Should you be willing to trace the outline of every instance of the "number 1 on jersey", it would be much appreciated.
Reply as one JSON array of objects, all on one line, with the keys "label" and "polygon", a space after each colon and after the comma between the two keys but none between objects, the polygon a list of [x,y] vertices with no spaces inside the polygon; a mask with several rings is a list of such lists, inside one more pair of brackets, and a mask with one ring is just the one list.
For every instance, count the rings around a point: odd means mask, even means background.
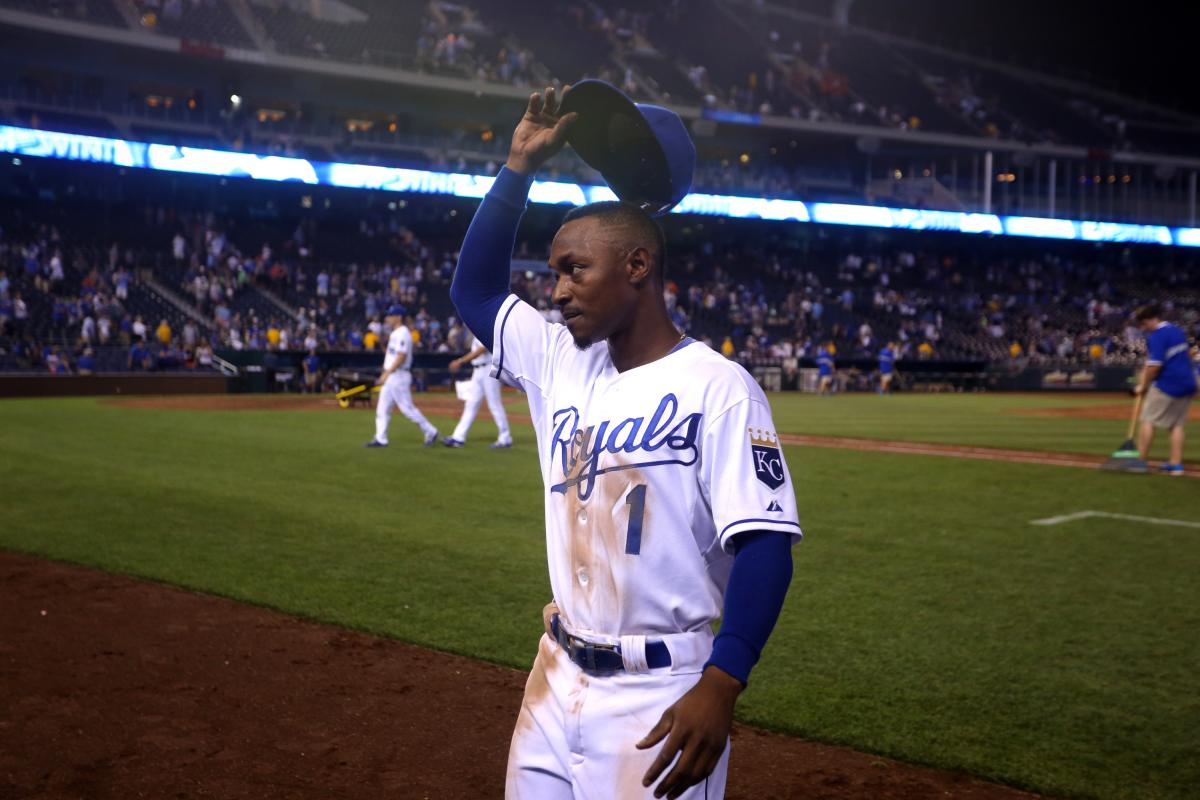
[{"label": "number 1 on jersey", "polygon": [[626,545],[625,550],[626,554],[636,555],[640,554],[641,537],[645,506],[646,484],[639,484],[632,489],[627,496],[627,503],[630,507]]}]

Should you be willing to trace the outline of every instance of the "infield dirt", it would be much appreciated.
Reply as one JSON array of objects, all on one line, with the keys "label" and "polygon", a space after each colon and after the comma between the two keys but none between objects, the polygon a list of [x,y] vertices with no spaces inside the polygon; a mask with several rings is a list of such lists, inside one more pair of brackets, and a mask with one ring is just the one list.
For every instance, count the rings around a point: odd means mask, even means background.
[{"label": "infield dirt", "polygon": [[[0,551],[0,769],[0,798],[501,798],[507,744],[521,697],[524,675],[518,671],[291,617],[271,610],[66,564]],[[735,727],[728,798],[825,798],[1017,800],[1035,795],[971,778],[739,726]]]}]

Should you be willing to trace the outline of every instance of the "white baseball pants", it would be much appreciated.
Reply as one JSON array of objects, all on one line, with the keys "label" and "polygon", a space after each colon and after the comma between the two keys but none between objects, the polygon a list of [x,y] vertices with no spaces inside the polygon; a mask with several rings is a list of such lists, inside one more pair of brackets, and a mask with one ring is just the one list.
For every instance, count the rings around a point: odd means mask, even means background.
[{"label": "white baseball pants", "polygon": [[411,373],[407,370],[398,370],[392,373],[381,388],[377,402],[375,424],[375,440],[382,444],[388,444],[387,432],[393,407],[397,407],[404,416],[419,426],[426,436],[436,434],[436,429],[414,405],[411,396]]},{"label": "white baseball pants", "polygon": [[499,431],[497,442],[504,444],[510,444],[512,440],[506,413],[502,402],[500,381],[490,376],[490,366],[476,366],[471,379],[473,386],[470,396],[465,402],[461,417],[450,438],[465,442],[470,428],[482,402],[486,398],[488,408]]},{"label": "white baseball pants", "polygon": [[[507,800],[622,800],[652,798],[654,785],[643,788],[642,781],[663,743],[639,751],[633,746],[651,730],[665,710],[696,684],[711,646],[705,648],[703,657],[676,659],[673,651],[673,666],[641,672],[588,673],[575,665],[558,644],[544,634],[529,678],[509,750],[505,796]],[[682,797],[691,800],[718,800],[724,796],[728,767],[729,745],[708,780],[690,788]],[[669,765],[658,778],[659,782],[671,771]]]}]

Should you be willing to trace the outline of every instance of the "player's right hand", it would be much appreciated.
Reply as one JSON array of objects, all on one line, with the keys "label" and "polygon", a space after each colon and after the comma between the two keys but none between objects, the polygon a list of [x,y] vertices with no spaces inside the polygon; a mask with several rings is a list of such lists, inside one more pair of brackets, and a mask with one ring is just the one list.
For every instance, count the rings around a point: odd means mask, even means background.
[{"label": "player's right hand", "polygon": [[643,778],[643,786],[649,787],[673,762],[673,767],[654,789],[653,797],[674,800],[691,787],[706,779],[717,765],[728,743],[735,702],[744,686],[736,679],[711,665],[705,669],[696,685],[665,711],[654,727],[635,747],[640,750],[652,747],[665,739],[656,758]]},{"label": "player's right hand", "polygon": [[[567,133],[578,117],[578,113],[558,114],[559,98],[555,87],[546,87],[544,94],[535,92],[530,96],[525,113],[514,131],[506,166],[524,175],[533,175],[545,163],[563,148],[566,142]],[[571,89],[568,85],[563,87],[562,95]]]}]

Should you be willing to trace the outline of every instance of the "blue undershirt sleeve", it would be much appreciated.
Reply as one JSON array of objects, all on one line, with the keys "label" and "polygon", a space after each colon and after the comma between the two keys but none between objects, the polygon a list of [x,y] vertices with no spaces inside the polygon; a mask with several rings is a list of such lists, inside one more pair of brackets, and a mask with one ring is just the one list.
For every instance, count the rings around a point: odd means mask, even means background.
[{"label": "blue undershirt sleeve", "polygon": [[780,613],[792,576],[793,569],[791,551],[793,539],[789,534],[776,531],[750,531],[738,535],[734,541],[736,549],[733,566],[726,589],[722,624],[715,639],[712,653],[705,666],[713,665],[746,684],[751,670],[757,662]]},{"label": "blue undershirt sleeve", "polygon": [[532,178],[504,167],[500,171],[493,185],[481,202],[464,239],[450,289],[450,296],[462,320],[489,351],[493,350],[494,327],[495,319],[510,290],[511,260],[518,225],[525,209]]}]

